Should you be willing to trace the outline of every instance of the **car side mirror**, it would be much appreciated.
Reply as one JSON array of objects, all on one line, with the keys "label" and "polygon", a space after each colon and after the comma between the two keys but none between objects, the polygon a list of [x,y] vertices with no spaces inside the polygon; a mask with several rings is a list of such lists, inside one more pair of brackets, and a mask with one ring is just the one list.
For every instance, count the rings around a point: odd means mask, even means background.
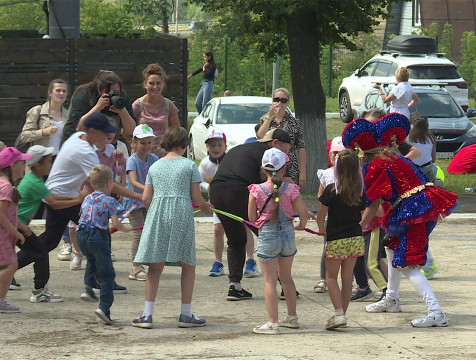
[{"label": "car side mirror", "polygon": [[354,74],[359,77],[361,76],[361,71],[362,70],[358,69],[356,70],[355,70]]},{"label": "car side mirror", "polygon": [[467,117],[469,118],[476,117],[476,109],[468,108],[467,112],[466,113]]},{"label": "car side mirror", "polygon": [[206,118],[203,120],[205,120],[204,122],[204,126],[208,128],[211,124],[211,122],[210,118]]}]

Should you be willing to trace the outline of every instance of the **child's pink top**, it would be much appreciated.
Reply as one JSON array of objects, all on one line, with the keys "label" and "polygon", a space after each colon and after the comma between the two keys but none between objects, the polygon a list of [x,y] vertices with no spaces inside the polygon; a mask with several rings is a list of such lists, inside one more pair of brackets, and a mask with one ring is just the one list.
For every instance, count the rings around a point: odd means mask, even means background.
[{"label": "child's pink top", "polygon": [[[0,224],[0,265],[7,265],[17,262],[17,257],[15,247],[17,240],[15,236],[9,232],[2,226]],[[17,206],[12,202],[13,188],[8,180],[6,176],[0,176],[0,201],[7,201],[7,207],[5,213],[6,217],[16,228],[18,224],[17,211]]]},{"label": "child's pink top", "polygon": [[[289,218],[293,218],[294,212],[293,213],[292,203],[300,194],[300,189],[298,185],[289,183],[283,194],[281,194],[281,189],[284,184],[283,182],[278,190],[280,200],[279,204],[284,212]],[[250,193],[256,200],[258,210],[261,210],[268,198],[268,196],[260,186],[259,184],[252,184],[247,187]],[[273,198],[268,203],[255,224],[260,228],[267,220],[271,219],[274,206],[277,205]],[[270,193],[273,193],[273,183],[268,181],[263,184]]]}]

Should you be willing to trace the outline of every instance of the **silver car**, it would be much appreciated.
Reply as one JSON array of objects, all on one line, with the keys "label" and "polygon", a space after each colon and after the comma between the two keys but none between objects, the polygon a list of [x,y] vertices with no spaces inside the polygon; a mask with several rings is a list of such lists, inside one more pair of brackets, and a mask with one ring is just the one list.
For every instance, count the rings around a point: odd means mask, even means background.
[{"label": "silver car", "polygon": [[[410,109],[411,113],[417,111],[423,117],[428,119],[430,129],[436,138],[437,142],[436,149],[438,158],[451,158],[463,147],[476,143],[476,126],[469,120],[468,115],[472,117],[476,115],[475,109],[468,109],[467,115],[462,109],[456,102],[450,93],[443,87],[437,87],[429,86],[419,87],[413,86],[420,100],[418,104]],[[361,105],[357,110],[356,117],[361,117],[364,111],[375,109],[382,109],[388,112],[390,107],[390,103],[384,104],[382,98],[377,89],[373,89],[367,93]],[[384,91],[387,94],[391,91],[391,87],[384,86]]]}]

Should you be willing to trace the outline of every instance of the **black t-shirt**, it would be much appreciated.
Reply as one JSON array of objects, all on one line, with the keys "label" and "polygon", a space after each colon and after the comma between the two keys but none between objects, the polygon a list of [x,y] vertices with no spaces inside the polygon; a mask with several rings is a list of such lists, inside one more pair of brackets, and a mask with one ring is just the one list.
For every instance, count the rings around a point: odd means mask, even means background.
[{"label": "black t-shirt", "polygon": [[362,235],[362,229],[360,225],[361,217],[361,211],[365,209],[365,199],[362,195],[361,203],[356,206],[349,206],[343,202],[340,194],[336,194],[334,184],[329,184],[325,189],[323,193],[319,198],[319,201],[323,204],[328,207],[328,217],[326,230],[327,234],[326,240],[329,241]]},{"label": "black t-shirt", "polygon": [[241,182],[246,186],[253,184],[261,183],[262,181],[260,174],[261,164],[262,158],[265,151],[271,147],[266,143],[255,142],[237,146],[231,149],[220,163],[212,182],[234,181]]}]

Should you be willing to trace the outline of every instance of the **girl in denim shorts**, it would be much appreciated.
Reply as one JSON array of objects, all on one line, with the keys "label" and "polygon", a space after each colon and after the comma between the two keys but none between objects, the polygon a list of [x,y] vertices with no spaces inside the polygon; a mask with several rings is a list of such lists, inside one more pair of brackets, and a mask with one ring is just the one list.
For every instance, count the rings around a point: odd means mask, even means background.
[{"label": "girl in denim shorts", "polygon": [[[263,153],[262,168],[267,177],[267,181],[261,184],[253,184],[248,187],[250,193],[248,207],[249,220],[256,223],[259,229],[257,253],[264,281],[265,302],[268,314],[268,322],[253,329],[253,333],[266,334],[279,334],[278,314],[278,296],[276,290],[278,274],[284,291],[287,305],[287,315],[282,322],[281,326],[292,328],[298,328],[299,324],[296,312],[296,289],[291,274],[291,269],[296,249],[294,230],[303,230],[308,220],[308,214],[303,200],[300,194],[298,185],[284,182],[281,180],[285,172],[286,164],[289,160],[288,155],[276,148],[271,148]],[[295,210],[298,214],[301,221],[293,228],[293,214]]]},{"label": "girl in denim shorts", "polygon": [[[318,198],[321,204],[316,219],[318,223],[319,231],[327,235],[325,254],[326,277],[329,294],[336,313],[327,321],[326,330],[344,326],[348,323],[345,314],[351,297],[353,272],[357,257],[364,256],[364,241],[362,235],[362,229],[360,225],[361,217],[361,212],[365,207],[363,195],[363,182],[361,169],[357,153],[348,149],[340,151],[336,156],[334,167],[335,173],[335,183],[327,186],[321,196]],[[340,289],[337,280],[339,269],[341,270],[341,278],[342,288]],[[327,229],[324,224],[325,217],[328,212]]]}]

